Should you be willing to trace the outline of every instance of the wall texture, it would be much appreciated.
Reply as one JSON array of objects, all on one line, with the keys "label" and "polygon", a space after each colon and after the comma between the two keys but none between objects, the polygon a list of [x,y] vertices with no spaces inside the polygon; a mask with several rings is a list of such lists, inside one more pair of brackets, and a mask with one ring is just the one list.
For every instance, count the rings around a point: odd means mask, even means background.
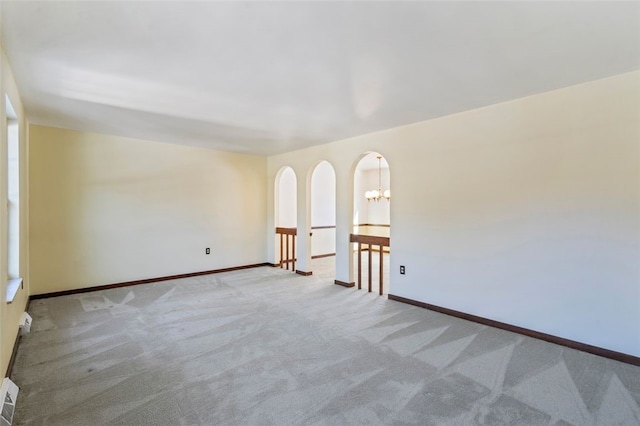
[{"label": "wall texture", "polygon": [[[378,151],[389,161],[393,194],[391,209],[392,248],[390,293],[397,295],[617,351],[640,357],[640,108],[640,72],[637,71],[479,109],[269,158],[269,180],[283,164],[291,165],[299,176],[306,176],[318,160],[327,160],[335,167],[337,183],[336,279],[348,282],[353,281],[353,263],[349,255],[348,236],[353,215],[353,186],[355,165],[367,152]],[[399,275],[399,265],[406,265],[407,275]]]},{"label": "wall texture", "polygon": [[[31,264],[32,294],[36,294],[264,262],[266,215],[266,160],[261,157],[219,152],[205,149],[36,126],[30,126]],[[205,247],[211,248],[211,255],[205,255]]]}]

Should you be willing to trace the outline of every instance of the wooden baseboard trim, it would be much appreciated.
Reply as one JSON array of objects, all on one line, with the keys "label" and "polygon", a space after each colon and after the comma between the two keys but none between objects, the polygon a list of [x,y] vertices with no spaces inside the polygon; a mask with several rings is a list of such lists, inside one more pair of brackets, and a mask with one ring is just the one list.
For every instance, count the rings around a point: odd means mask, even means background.
[{"label": "wooden baseboard trim", "polygon": [[585,352],[611,359],[633,365],[640,366],[640,357],[635,356],[567,339],[552,335],[497,321],[458,311],[390,294],[389,293],[388,299],[412,305],[470,321],[512,332]]},{"label": "wooden baseboard trim", "polygon": [[296,274],[304,276],[308,276],[312,275],[312,271],[304,272],[306,271],[296,270]]},{"label": "wooden baseboard trim", "polygon": [[324,254],[312,256],[311,259],[315,259],[322,258],[331,257],[337,255],[334,253],[327,253],[329,254]]},{"label": "wooden baseboard trim", "polygon": [[349,283],[338,280],[334,280],[334,284],[349,288],[350,288],[355,286],[355,282],[353,282]]},{"label": "wooden baseboard trim", "polygon": [[160,277],[125,282],[96,286],[88,287],[63,291],[31,295],[29,301],[33,300],[56,297],[102,290],[139,285],[157,282],[200,276],[241,270],[272,265],[272,264],[266,262],[262,263],[254,264],[204,271],[182,274]]},{"label": "wooden baseboard trim", "polygon": [[21,338],[20,331],[18,331],[14,344],[10,359],[8,364],[6,373],[4,377],[8,377],[11,378],[11,376],[15,361],[19,344]]}]

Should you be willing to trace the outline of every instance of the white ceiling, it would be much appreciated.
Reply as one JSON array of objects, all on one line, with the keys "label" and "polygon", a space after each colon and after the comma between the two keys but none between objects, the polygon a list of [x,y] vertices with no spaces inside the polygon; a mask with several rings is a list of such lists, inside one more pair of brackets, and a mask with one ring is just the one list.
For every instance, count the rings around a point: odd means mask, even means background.
[{"label": "white ceiling", "polygon": [[264,155],[270,155],[420,121],[626,72],[640,68],[640,2],[583,2],[155,2],[1,2],[3,42],[31,123]]}]

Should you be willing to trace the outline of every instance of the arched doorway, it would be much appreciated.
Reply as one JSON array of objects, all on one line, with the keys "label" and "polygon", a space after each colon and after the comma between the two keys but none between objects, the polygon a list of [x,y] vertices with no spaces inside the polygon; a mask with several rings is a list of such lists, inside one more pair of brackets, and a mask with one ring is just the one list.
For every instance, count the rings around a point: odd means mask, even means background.
[{"label": "arched doorway", "polygon": [[297,179],[295,173],[291,167],[283,167],[276,176],[274,191],[275,198],[274,203],[275,210],[274,214],[276,229],[275,250],[278,266],[295,271],[296,249],[297,219]]},{"label": "arched doorway", "polygon": [[389,265],[390,261],[390,229],[391,188],[390,169],[387,161],[380,153],[372,152],[363,156],[357,164],[354,173],[354,186],[353,233],[351,239],[353,243],[356,286],[383,294],[388,294],[390,285]]},{"label": "arched doorway", "polygon": [[336,180],[334,168],[328,161],[322,161],[315,167],[311,176],[310,194],[311,228],[311,256],[314,274],[318,276],[332,280],[335,275],[335,262],[336,240],[335,236],[336,224]]}]

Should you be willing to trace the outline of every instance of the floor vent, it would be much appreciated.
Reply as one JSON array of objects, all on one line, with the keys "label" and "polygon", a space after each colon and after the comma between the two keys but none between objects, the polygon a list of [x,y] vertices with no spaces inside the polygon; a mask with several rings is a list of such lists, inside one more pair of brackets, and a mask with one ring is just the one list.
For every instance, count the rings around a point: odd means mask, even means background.
[{"label": "floor vent", "polygon": [[8,377],[3,379],[0,389],[0,396],[3,400],[1,413],[0,414],[0,426],[10,426],[12,422],[19,389]]},{"label": "floor vent", "polygon": [[30,331],[31,326],[32,322],[32,317],[25,311],[22,315],[19,324],[20,336],[25,335],[29,333]]}]

